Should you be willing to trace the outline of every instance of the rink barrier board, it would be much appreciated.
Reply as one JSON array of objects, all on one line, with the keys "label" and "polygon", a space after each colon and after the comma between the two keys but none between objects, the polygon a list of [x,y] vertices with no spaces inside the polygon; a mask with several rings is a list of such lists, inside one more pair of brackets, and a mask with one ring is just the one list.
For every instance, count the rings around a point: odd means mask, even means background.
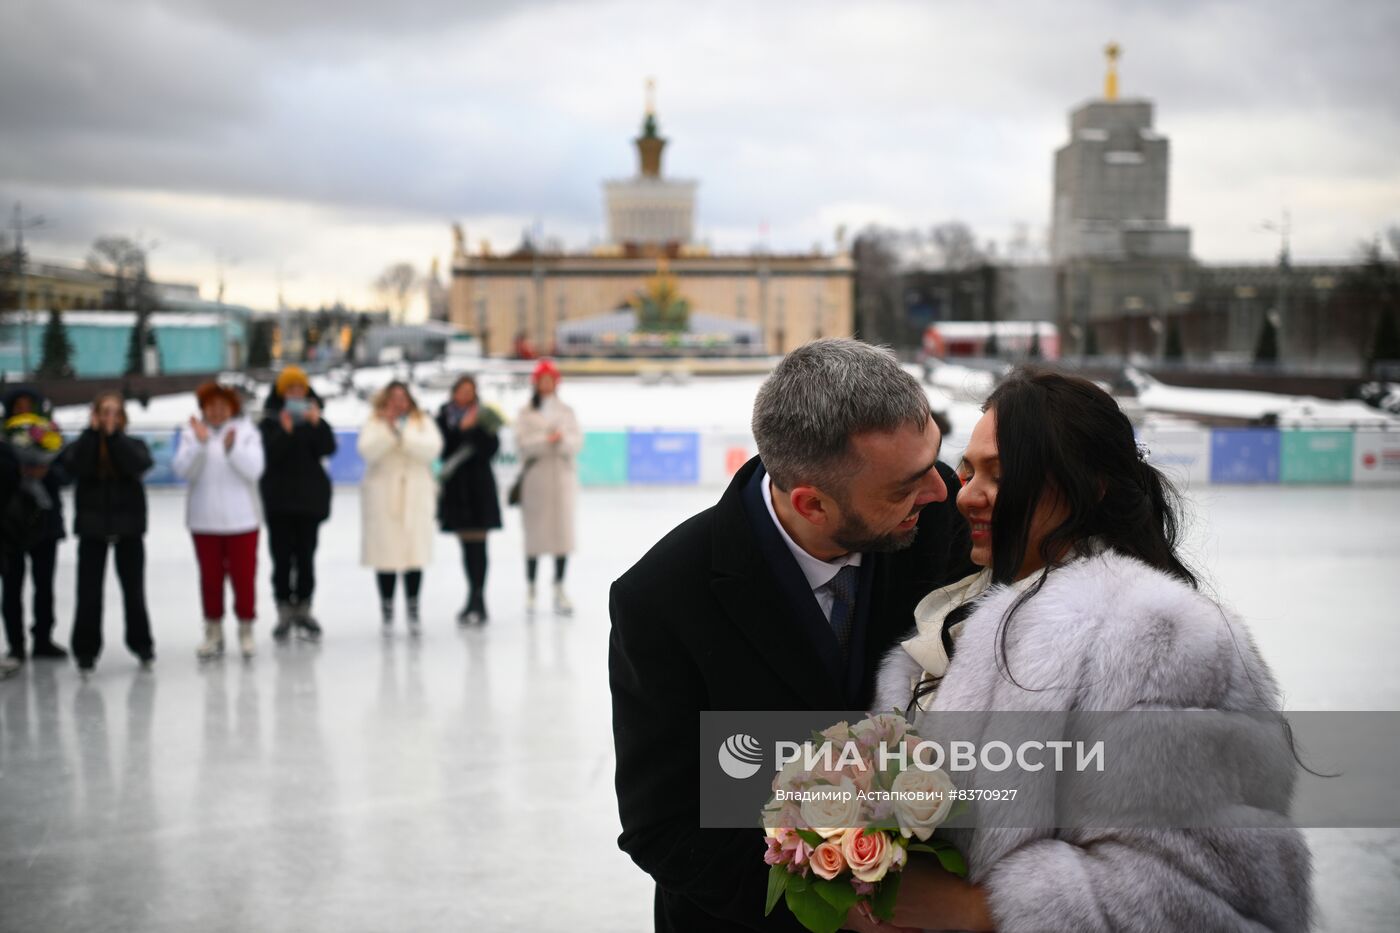
[{"label": "rink barrier board", "polygon": [[[1365,485],[1400,484],[1400,432],[1255,428],[1194,429],[1169,427],[1145,429],[1139,437],[1151,461],[1179,486],[1216,485]],[[585,432],[584,445],[577,458],[580,484],[587,487],[662,486],[723,486],[757,451],[751,435],[735,431],[611,430]],[[149,444],[155,464],[145,479],[152,486],[178,485],[171,466],[178,443],[178,431],[136,431],[131,432]],[[333,482],[342,485],[358,484],[365,469],[357,449],[357,430],[336,431],[337,450],[325,463]],[[512,481],[521,461],[510,428],[501,431],[501,447],[494,461],[506,484]]]}]

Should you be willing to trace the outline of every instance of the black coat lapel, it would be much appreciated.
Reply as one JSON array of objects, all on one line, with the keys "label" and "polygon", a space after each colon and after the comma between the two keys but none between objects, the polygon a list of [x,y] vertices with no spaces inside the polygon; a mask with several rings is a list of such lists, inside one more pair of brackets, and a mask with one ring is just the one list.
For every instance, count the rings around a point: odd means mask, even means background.
[{"label": "black coat lapel", "polygon": [[[813,633],[810,619],[805,619],[805,606],[788,599],[759,542],[743,501],[743,489],[761,467],[756,457],[738,472],[716,508],[711,588],[737,628],[776,673],[811,709],[838,709],[844,707],[844,680],[834,636],[830,639],[836,654],[836,666],[821,650],[820,633]],[[820,611],[809,591],[813,611],[820,617]]]}]

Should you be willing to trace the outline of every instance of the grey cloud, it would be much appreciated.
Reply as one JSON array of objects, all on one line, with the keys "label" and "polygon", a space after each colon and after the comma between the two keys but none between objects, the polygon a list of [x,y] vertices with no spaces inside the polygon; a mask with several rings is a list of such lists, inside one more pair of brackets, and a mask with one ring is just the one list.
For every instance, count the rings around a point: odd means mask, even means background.
[{"label": "grey cloud", "polygon": [[1102,71],[1098,50],[1109,36],[1125,42],[1124,92],[1154,97],[1162,127],[1221,127],[1220,146],[1248,149],[1245,126],[1268,118],[1346,111],[1357,133],[1339,143],[1333,172],[1381,171],[1400,123],[1392,102],[1400,6],[1386,2],[1348,3],[1345,15],[1316,3],[1037,4],[823,5],[485,4],[430,0],[318,2],[311,0],[115,0],[108,4],[22,0],[0,7],[0,185],[172,192],[281,200],[439,217],[510,214],[577,230],[602,227],[598,180],[630,172],[641,76],[662,69],[662,127],[673,136],[669,169],[701,180],[700,223],[715,229],[755,229],[759,220],[789,224],[835,202],[882,203],[931,220],[955,214],[985,224],[1043,223],[1048,214],[1050,154],[1063,141],[1066,110],[1096,92]]},{"label": "grey cloud", "polygon": [[465,23],[479,23],[519,14],[533,7],[548,5],[547,0],[397,0],[387,3],[381,0],[209,0],[115,0],[115,5],[127,7],[156,6],[176,15],[218,24],[234,31],[265,38],[303,35],[320,36],[356,34],[390,38],[447,28]]}]

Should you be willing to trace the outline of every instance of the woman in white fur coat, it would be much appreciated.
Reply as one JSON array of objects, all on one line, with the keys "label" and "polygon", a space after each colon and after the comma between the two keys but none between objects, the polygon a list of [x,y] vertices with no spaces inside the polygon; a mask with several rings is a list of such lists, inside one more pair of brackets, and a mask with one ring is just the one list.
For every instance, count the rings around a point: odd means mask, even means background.
[{"label": "woman in white fur coat", "polygon": [[395,590],[399,573],[404,577],[409,634],[419,635],[419,593],[423,568],[430,561],[435,525],[436,484],[431,465],[441,452],[443,440],[432,418],[421,412],[404,382],[393,381],[375,397],[373,414],[360,431],[357,446],[366,468],[361,485],[362,540],[362,564],[376,570],[384,634],[392,635]]},{"label": "woman in white fur coat", "polygon": [[[972,558],[984,571],[930,595],[915,609],[916,629],[881,665],[875,709],[913,709],[915,721],[946,712],[1022,711],[1053,715],[1071,711],[1196,710],[1250,713],[1279,710],[1278,687],[1244,625],[1198,591],[1195,578],[1175,554],[1178,523],[1171,488],[1138,450],[1131,425],[1111,397],[1085,379],[1018,370],[993,393],[964,453],[957,505],[971,525]],[[1133,798],[1121,804],[1201,812],[1195,828],[1003,828],[990,821],[941,833],[967,856],[966,882],[916,858],[905,872],[894,922],[907,928],[1023,931],[1307,930],[1310,922],[1310,858],[1305,842],[1287,818],[1297,764],[1290,739],[1275,720],[1228,716],[1209,748],[1186,745],[1193,781],[1181,781],[1181,770],[1145,768],[1117,791]],[[1068,780],[1047,794],[1051,813],[1103,804]],[[1015,770],[994,774],[981,769],[952,775],[960,787],[1017,786]],[[1199,787],[1213,787],[1209,802],[1198,800]]]}]

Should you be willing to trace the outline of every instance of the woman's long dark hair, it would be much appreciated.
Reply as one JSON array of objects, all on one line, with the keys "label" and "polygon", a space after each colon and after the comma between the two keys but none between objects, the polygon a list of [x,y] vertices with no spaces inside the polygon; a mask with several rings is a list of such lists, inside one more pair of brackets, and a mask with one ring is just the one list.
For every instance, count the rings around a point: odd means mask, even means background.
[{"label": "woman's long dark hair", "polygon": [[1050,571],[1075,555],[1076,548],[1091,538],[1197,588],[1197,578],[1176,553],[1181,527],[1180,497],[1169,481],[1140,454],[1132,425],[1111,396],[1088,379],[1024,366],[1013,371],[988,398],[983,410],[995,413],[1000,475],[992,518],[992,575],[994,583],[1009,584],[1015,580],[1026,560],[1032,523],[1039,503],[1047,496],[1055,497],[1068,511],[1063,520],[1044,535],[1037,555],[1044,568],[1039,578],[1016,599],[1004,615],[997,634],[999,668],[1015,683],[1008,666],[1006,635],[1016,612],[1041,589]]}]

